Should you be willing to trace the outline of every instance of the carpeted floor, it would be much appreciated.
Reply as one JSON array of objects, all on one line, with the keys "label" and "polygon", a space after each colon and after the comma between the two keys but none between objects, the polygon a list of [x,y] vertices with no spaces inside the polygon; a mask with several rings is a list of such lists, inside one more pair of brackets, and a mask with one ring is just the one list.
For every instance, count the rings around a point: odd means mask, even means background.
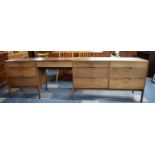
[{"label": "carpeted floor", "polygon": [[[53,80],[51,80],[51,76],[52,78],[51,72],[47,74],[49,74],[48,90],[47,92],[44,85],[42,89],[41,90],[41,99],[38,99],[37,92],[35,89],[22,89],[24,90],[17,89],[13,89],[13,96],[11,97],[8,96],[8,91],[7,86],[4,87],[0,89],[0,102],[7,103],[91,103],[117,103],[124,102],[128,103],[128,102],[132,103],[139,102],[141,93],[137,91],[133,93],[130,91],[117,91],[97,90],[78,90],[76,91],[74,100],[72,100],[72,81],[67,79],[62,79],[57,83]],[[144,95],[144,99],[143,102],[155,102],[155,83],[154,85],[148,77],[147,81]]]}]

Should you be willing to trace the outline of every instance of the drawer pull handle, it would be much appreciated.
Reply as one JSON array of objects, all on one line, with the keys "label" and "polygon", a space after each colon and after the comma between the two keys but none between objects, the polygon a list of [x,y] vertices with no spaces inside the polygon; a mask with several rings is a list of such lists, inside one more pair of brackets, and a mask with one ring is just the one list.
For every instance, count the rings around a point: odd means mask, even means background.
[{"label": "drawer pull handle", "polygon": [[127,67],[127,70],[130,70],[128,71],[132,70],[132,67]]},{"label": "drawer pull handle", "polygon": [[131,80],[131,78],[125,78],[124,81],[127,82]]}]

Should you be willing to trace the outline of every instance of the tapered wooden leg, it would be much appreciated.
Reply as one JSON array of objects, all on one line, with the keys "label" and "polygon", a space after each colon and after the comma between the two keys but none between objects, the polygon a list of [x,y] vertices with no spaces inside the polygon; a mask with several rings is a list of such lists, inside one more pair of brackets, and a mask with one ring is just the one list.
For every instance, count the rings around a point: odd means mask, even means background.
[{"label": "tapered wooden leg", "polygon": [[59,69],[56,74],[56,83],[58,81],[59,73]]},{"label": "tapered wooden leg", "polygon": [[141,94],[141,97],[140,102],[142,103],[143,102],[144,90],[143,90]]},{"label": "tapered wooden leg", "polygon": [[47,74],[46,77],[46,82],[45,80],[46,92],[48,89],[48,83]]}]

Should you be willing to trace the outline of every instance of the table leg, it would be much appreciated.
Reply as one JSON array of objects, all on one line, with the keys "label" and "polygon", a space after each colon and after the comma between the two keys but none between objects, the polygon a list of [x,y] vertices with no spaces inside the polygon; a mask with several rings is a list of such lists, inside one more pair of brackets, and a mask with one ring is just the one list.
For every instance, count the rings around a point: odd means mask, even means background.
[{"label": "table leg", "polygon": [[141,94],[140,102],[142,103],[143,102],[144,90],[143,90]]}]

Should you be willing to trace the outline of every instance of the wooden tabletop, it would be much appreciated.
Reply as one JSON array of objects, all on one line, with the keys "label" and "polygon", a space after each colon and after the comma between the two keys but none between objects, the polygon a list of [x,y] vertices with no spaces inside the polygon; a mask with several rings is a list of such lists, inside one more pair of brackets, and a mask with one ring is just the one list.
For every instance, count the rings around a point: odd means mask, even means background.
[{"label": "wooden tabletop", "polygon": [[45,58],[41,57],[36,57],[38,58],[20,58],[7,60],[6,62],[14,62],[29,61],[33,61],[35,62],[46,61],[44,62],[49,61],[146,61],[147,63],[147,60],[139,58],[123,57],[70,57],[60,58],[54,57],[48,58],[50,57]]}]

